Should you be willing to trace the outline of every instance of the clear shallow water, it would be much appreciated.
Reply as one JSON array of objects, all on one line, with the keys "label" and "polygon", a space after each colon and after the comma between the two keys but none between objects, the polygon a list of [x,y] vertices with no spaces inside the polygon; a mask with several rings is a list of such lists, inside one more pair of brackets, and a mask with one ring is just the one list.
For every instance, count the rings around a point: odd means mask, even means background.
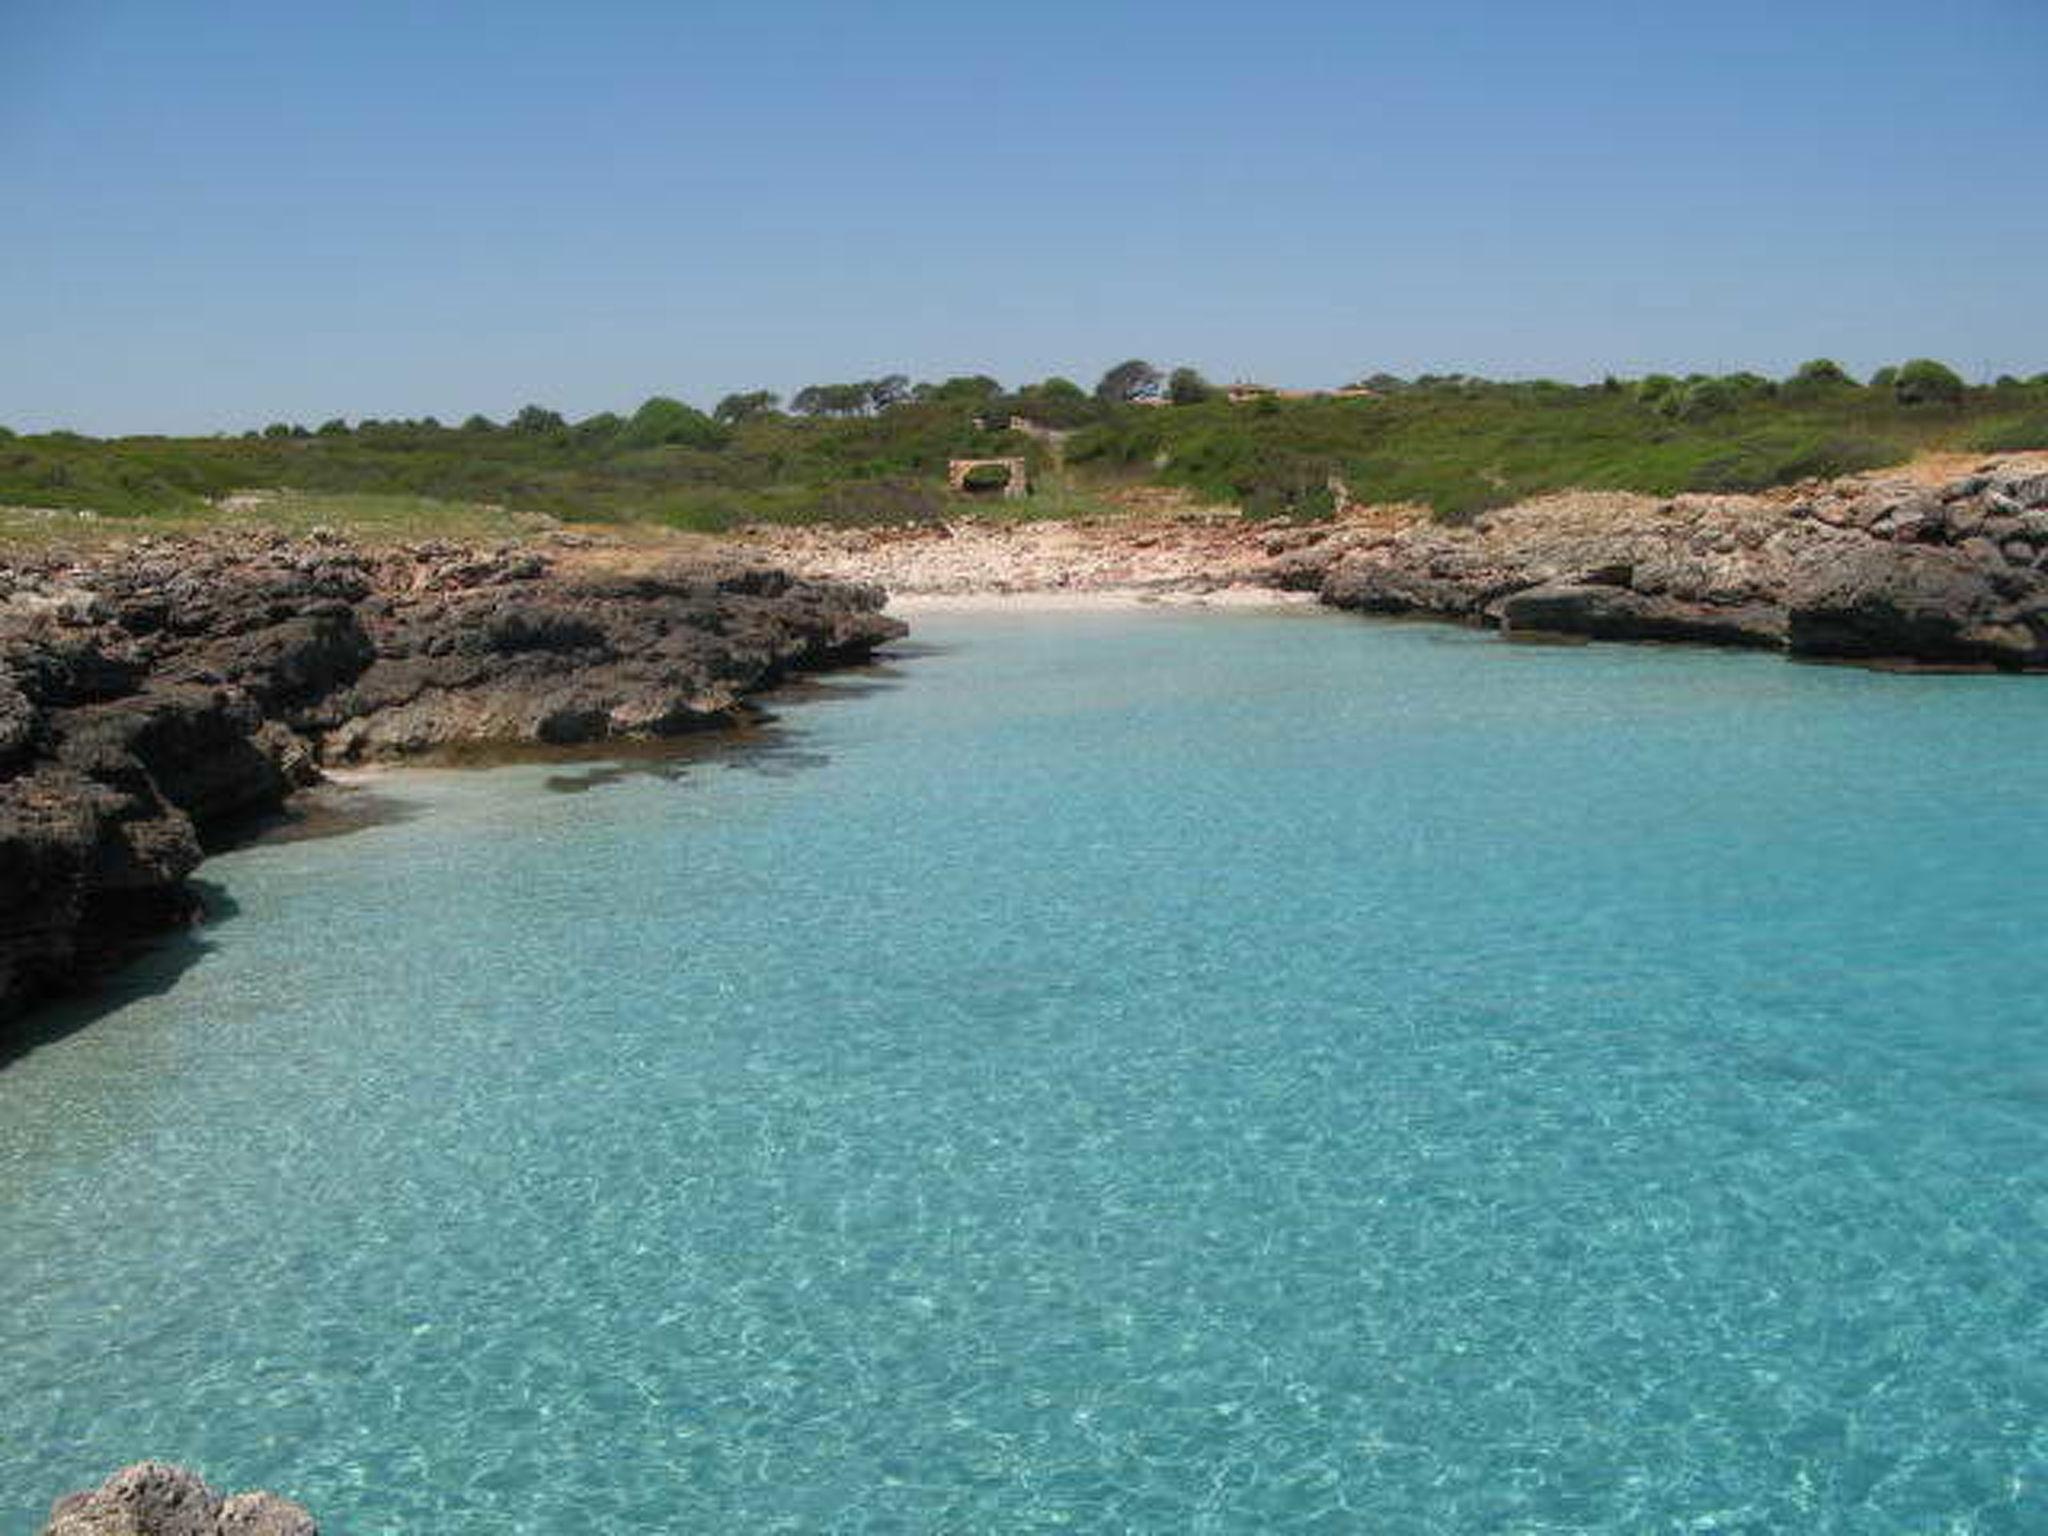
[{"label": "clear shallow water", "polygon": [[240,914],[135,974],[135,999],[0,1071],[0,1529],[31,1531],[49,1497],[146,1453],[305,1498],[333,1532],[962,1531],[2035,1531],[2048,1525],[2048,683],[1895,677],[1679,650],[1516,648],[1463,632],[1301,614],[928,619],[931,652],[792,708],[774,749],[664,778],[528,768],[394,780],[412,815],[340,840],[252,847],[208,866]]}]

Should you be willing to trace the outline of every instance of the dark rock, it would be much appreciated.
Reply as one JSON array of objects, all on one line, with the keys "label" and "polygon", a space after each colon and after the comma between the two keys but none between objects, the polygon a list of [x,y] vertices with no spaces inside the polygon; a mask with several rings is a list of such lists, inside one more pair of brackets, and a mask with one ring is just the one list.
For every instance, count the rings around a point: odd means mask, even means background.
[{"label": "dark rock", "polygon": [[1493,582],[1418,570],[1378,555],[1341,559],[1326,572],[1320,590],[1321,601],[1332,606],[1365,613],[1386,615],[1427,614],[1451,618],[1474,619],[1482,617],[1489,602],[1501,593]]},{"label": "dark rock", "polygon": [[5,772],[26,758],[30,749],[40,716],[9,670],[0,665],[0,772]]},{"label": "dark rock", "polygon": [[0,780],[0,1019],[28,999],[61,983],[74,967],[88,890],[87,878],[99,834],[92,782],[48,766],[33,773]]},{"label": "dark rock", "polygon": [[534,551],[427,545],[370,559],[336,540],[258,536],[220,543],[146,541],[82,568],[26,558],[0,574],[0,1021],[140,932],[191,919],[197,903],[186,885],[210,831],[274,807],[319,776],[319,761],[401,756],[479,744],[556,746],[672,734],[730,722],[744,697],[798,671],[857,659],[904,632],[877,589],[799,581],[783,571],[699,560],[567,575]]},{"label": "dark rock", "polygon": [[1578,583],[1584,585],[1629,588],[1634,582],[1634,565],[1624,561],[1597,565],[1578,576]]},{"label": "dark rock", "polygon": [[1783,609],[1765,606],[1716,607],[1686,602],[1664,596],[1648,596],[1611,585],[1554,583],[1512,594],[1499,605],[1503,630],[1513,633],[1533,632],[1584,636],[1593,639],[1675,641],[1768,648],[1782,646],[1786,631],[1786,615]]},{"label": "dark rock", "polygon": [[1811,561],[1797,572],[1788,592],[1790,650],[1798,655],[2017,666],[2033,664],[2039,648],[2029,627],[2010,623],[2007,601],[1988,573],[1964,553],[1950,550],[1874,546],[1837,553],[1825,561]]}]

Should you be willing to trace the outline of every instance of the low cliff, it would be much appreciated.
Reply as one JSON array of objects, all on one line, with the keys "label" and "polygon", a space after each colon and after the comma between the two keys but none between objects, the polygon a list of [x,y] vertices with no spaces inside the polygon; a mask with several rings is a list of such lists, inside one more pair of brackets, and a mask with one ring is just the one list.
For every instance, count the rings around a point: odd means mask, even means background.
[{"label": "low cliff", "polygon": [[1616,494],[1549,498],[1488,514],[1464,529],[1391,513],[1273,535],[1274,578],[1341,608],[1381,614],[1416,614],[1497,625],[1506,632],[1566,634],[1609,639],[1679,640],[1777,649],[1796,656],[2028,670],[2048,667],[2048,461],[2013,459],[1935,482],[1902,477],[1844,480],[1760,497],[1689,496],[1666,501]]},{"label": "low cliff", "polygon": [[0,565],[0,1022],[129,935],[190,917],[195,902],[185,880],[201,861],[207,832],[279,804],[327,763],[387,760],[477,743],[559,745],[669,736],[733,721],[748,696],[797,672],[857,660],[904,631],[872,588],[797,580],[780,571],[707,561],[639,560],[584,551],[423,545],[372,554],[335,539],[259,537],[230,541],[147,541],[85,563],[45,555]]}]

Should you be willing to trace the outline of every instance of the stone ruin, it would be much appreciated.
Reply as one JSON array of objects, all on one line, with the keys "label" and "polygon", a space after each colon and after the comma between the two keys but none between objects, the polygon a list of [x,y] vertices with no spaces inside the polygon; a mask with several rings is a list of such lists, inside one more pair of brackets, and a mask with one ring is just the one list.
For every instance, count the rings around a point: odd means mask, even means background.
[{"label": "stone ruin", "polygon": [[[1026,460],[1022,457],[952,459],[948,466],[948,483],[951,491],[961,495],[998,494],[1004,499],[1020,499],[1029,494],[1029,487]],[[985,490],[969,484],[969,478],[976,471],[985,468],[1001,468],[1007,472],[1007,479],[999,490]]]}]

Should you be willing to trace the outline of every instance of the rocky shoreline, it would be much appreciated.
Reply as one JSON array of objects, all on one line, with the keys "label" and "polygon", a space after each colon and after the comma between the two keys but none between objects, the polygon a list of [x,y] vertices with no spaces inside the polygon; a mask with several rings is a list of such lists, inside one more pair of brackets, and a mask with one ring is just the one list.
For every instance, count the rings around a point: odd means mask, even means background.
[{"label": "rocky shoreline", "polygon": [[401,760],[478,745],[563,747],[616,739],[662,738],[736,723],[750,696],[798,673],[858,661],[906,631],[875,588],[812,580],[716,557],[665,558],[581,547],[582,541],[483,550],[438,542],[371,552],[334,537],[146,540],[83,561],[46,553],[0,562],[0,1025],[139,934],[191,920],[198,903],[188,883],[210,839],[242,819],[275,809],[329,765]]},{"label": "rocky shoreline", "polygon": [[1302,538],[1277,552],[1279,581],[1313,589],[1331,606],[1368,613],[1417,614],[1496,626],[1504,633],[1690,642],[1772,649],[1794,657],[1927,666],[2020,670],[2048,669],[2048,461],[2014,458],[1948,477],[1889,476],[1821,483],[1763,496],[1689,496],[1661,501],[1623,495],[1555,497],[1487,514],[1463,530],[1399,520],[1367,521]]},{"label": "rocky shoreline", "polygon": [[2048,456],[2018,455],[1963,466],[1930,464],[1890,474],[1812,483],[1761,495],[1658,498],[1616,492],[1552,496],[1485,514],[1468,526],[1441,525],[1420,509],[1351,507],[1332,521],[1255,523],[1204,516],[1050,524],[978,524],[875,530],[788,529],[757,532],[753,545],[764,557],[825,577],[876,583],[909,597],[1103,593],[1188,600],[1276,587],[1359,613],[1417,616],[1494,627],[1506,634],[1699,643],[1772,649],[1792,656],[1931,666],[2019,670],[2048,669]]},{"label": "rocky shoreline", "polygon": [[188,881],[210,839],[345,764],[399,761],[480,748],[549,748],[668,737],[736,722],[748,696],[803,671],[860,660],[906,627],[883,611],[887,592],[925,601],[1039,594],[1224,602],[1279,593],[1367,614],[1408,615],[1493,627],[1507,635],[1709,643],[1877,665],[2048,671],[2048,455],[2016,455],[1734,496],[1559,495],[1489,513],[1467,526],[1443,526],[1416,509],[1351,507],[1332,521],[1257,523],[1211,515],[874,529],[784,528],[648,551],[569,534],[485,549],[439,541],[372,550],[333,536],[143,540],[89,557],[25,553],[0,562],[0,1024],[137,935],[192,919],[198,905]]}]

